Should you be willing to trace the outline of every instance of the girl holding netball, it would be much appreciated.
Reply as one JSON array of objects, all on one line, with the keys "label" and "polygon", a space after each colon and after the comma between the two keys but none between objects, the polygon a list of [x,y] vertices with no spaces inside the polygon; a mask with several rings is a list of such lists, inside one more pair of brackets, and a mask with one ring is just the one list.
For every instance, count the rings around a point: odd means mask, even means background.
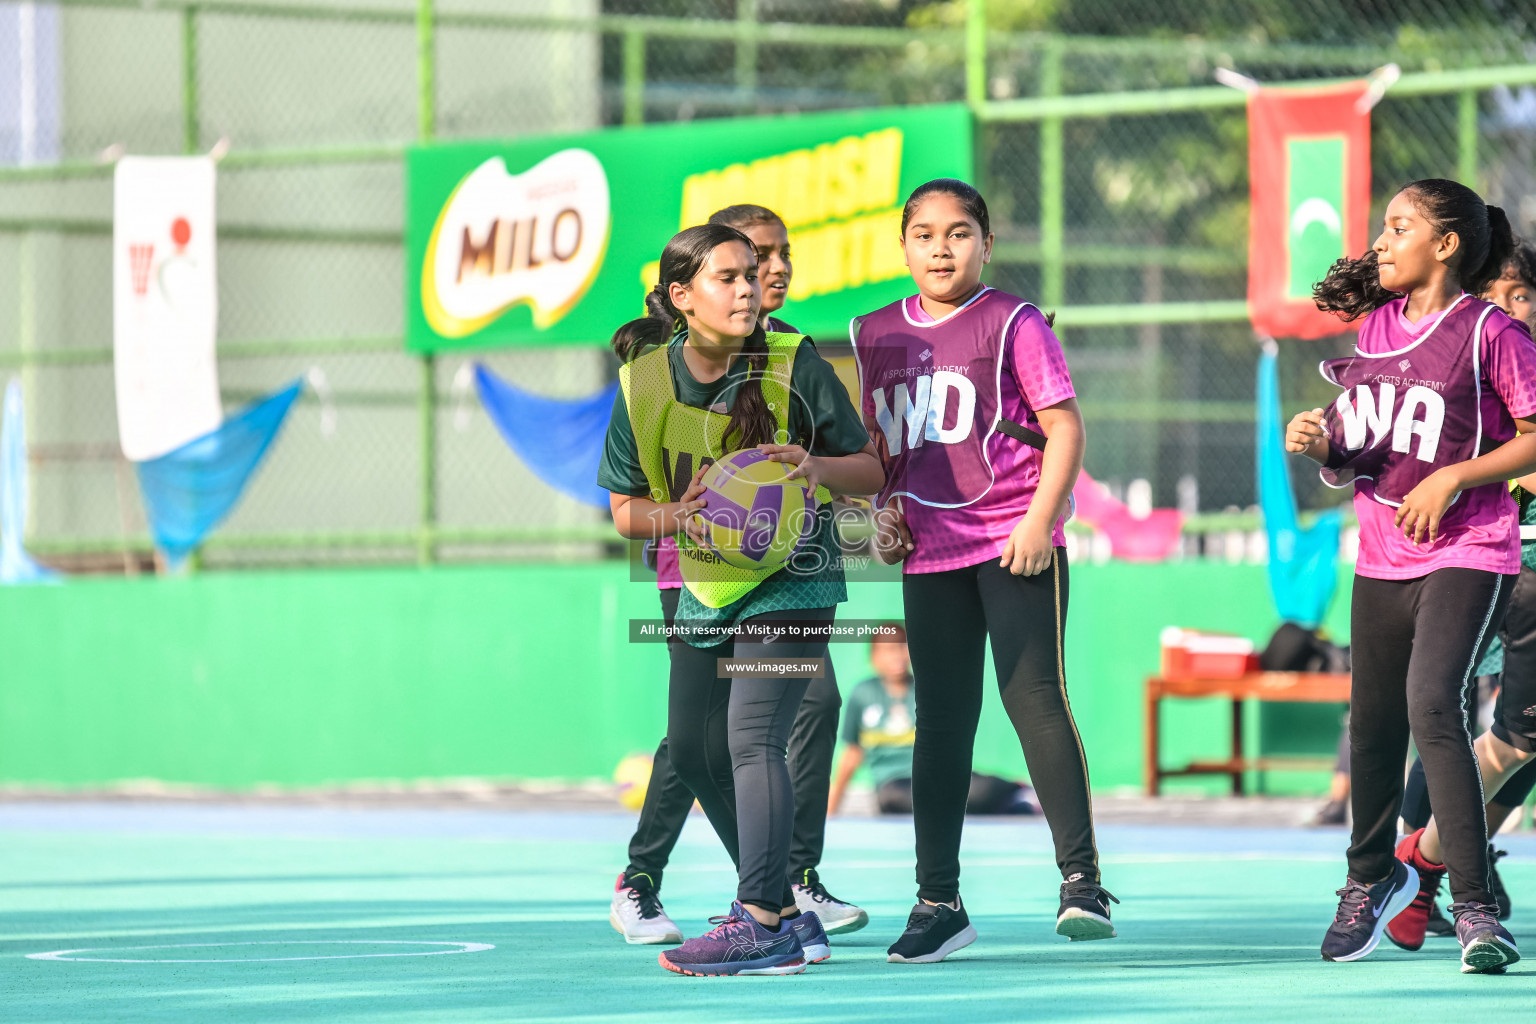
[{"label": "girl holding netball", "polygon": [[[789,735],[788,763],[796,801],[788,877],[795,900],[783,912],[813,911],[829,935],[857,930],[868,924],[865,910],[835,898],[820,880],[818,870],[823,849],[832,764],[841,702],[831,661],[827,659],[823,677],[811,679]],[[629,863],[617,882],[611,899],[610,921],[630,944],[659,944],[683,941],[680,930],[666,913],[658,897],[664,870],[693,804],[695,796],[672,769],[668,739],[663,737],[654,755],[652,770],[637,825],[629,844]],[[757,204],[737,204],[714,212],[708,223],[734,227],[748,236],[755,250],[762,300],[758,321],[766,332],[799,336],[800,332],[779,317],[786,300],[793,271],[787,227],[775,212]],[[650,545],[656,556],[657,579],[664,620],[670,626],[674,620],[683,584],[674,537]]]},{"label": "girl holding netball", "polygon": [[[1340,260],[1315,290],[1319,307],[1362,322],[1354,355],[1323,363],[1324,375],[1345,390],[1331,409],[1299,413],[1287,427],[1286,448],[1320,462],[1326,481],[1353,486],[1361,538],[1352,598],[1351,795],[1354,822],[1346,882],[1321,951],[1327,960],[1350,961],[1370,954],[1389,922],[1416,898],[1422,869],[1448,870],[1463,973],[1499,972],[1520,958],[1513,939],[1499,921],[1490,885],[1480,772],[1462,707],[1473,669],[1500,622],[1521,562],[1517,510],[1505,481],[1536,471],[1536,417],[1536,349],[1525,327],[1482,298],[1513,249],[1507,217],[1465,186],[1445,179],[1426,179],[1405,185],[1387,206],[1382,233],[1364,258]],[[1416,848],[1393,852],[1410,732],[1422,756],[1430,797],[1439,819],[1445,867],[1430,864]]]},{"label": "girl holding netball", "polygon": [[[781,921],[781,912],[796,905],[786,880],[795,804],[785,758],[787,737],[809,679],[751,675],[717,678],[719,659],[823,658],[827,636],[774,637],[774,620],[828,625],[846,590],[829,503],[831,493],[869,494],[883,485],[883,473],[858,416],[832,369],[803,336],[763,331],[757,259],[751,239],[733,227],[710,224],[686,229],[669,241],[660,258],[660,282],[645,298],[649,315],[623,325],[613,338],[621,380],[599,472],[620,535],[631,538],[677,537],[683,583],[674,624],[680,632],[669,644],[671,663],[667,733],[673,767],[698,800],[738,867],[737,899],[716,929],[660,956],[662,966],[682,974],[797,974],[805,967],[807,943],[825,956],[826,937],[812,912]],[[696,514],[704,508],[703,467],[729,453],[753,448],[795,467],[789,474],[814,492],[821,504],[809,539],[792,562],[769,575],[734,570],[711,551]]]},{"label": "girl holding netball", "polygon": [[1086,439],[1070,376],[1049,319],[1029,302],[980,283],[993,243],[986,204],[974,187],[954,179],[935,179],[915,189],[903,208],[901,245],[918,293],[853,321],[851,332],[861,377],[863,414],[887,472],[880,499],[878,550],[884,561],[904,561],[903,595],[917,706],[912,783],[919,899],[887,960],[899,963],[934,963],[976,939],[959,892],[959,851],[982,695],[983,655],[989,638],[1003,703],[1020,739],[1033,783],[1052,832],[1062,881],[1056,931],[1073,939],[1113,938],[1108,891],[1101,887],[1086,763],[1067,699],[1062,641],[1069,591],[1062,524]]}]

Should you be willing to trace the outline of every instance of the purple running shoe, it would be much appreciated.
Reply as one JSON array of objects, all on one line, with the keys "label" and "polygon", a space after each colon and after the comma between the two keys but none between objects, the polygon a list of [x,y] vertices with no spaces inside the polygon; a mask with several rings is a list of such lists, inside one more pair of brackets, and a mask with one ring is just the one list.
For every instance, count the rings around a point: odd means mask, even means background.
[{"label": "purple running shoe", "polygon": [[771,931],[756,921],[739,902],[734,902],[727,916],[710,919],[717,927],[703,935],[687,940],[683,945],[660,954],[658,961],[661,966],[676,973],[694,976],[765,975],[799,974],[805,970],[806,960],[800,941],[790,922],[781,922],[779,932]]},{"label": "purple running shoe", "polygon": [[1497,919],[1498,906],[1478,903],[1454,903],[1450,907],[1455,923],[1457,937],[1463,948],[1461,973],[1503,974],[1508,966],[1518,962],[1520,958],[1513,936]]},{"label": "purple running shoe", "polygon": [[829,939],[816,912],[803,912],[788,922],[794,930],[801,943],[804,957],[809,964],[821,963],[829,959],[831,955]]}]

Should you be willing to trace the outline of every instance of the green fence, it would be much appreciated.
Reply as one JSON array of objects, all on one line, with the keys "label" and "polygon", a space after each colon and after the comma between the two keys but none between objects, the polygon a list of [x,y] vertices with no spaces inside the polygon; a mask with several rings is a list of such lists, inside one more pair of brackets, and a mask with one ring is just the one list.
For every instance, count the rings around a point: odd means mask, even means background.
[{"label": "green fence", "polygon": [[[321,405],[306,395],[244,503],[202,555],[209,565],[603,556],[609,533],[603,514],[557,495],[526,472],[461,388],[462,360],[407,357],[402,340],[402,149],[418,140],[576,130],[653,121],[966,99],[979,120],[977,163],[1000,240],[990,280],[1055,308],[1090,428],[1089,471],[1115,485],[1147,478],[1158,503],[1211,514],[1252,505],[1253,340],[1245,324],[1246,134],[1242,93],[1209,83],[1219,65],[1271,82],[1354,77],[1394,60],[1405,72],[1373,114],[1374,194],[1380,205],[1400,180],[1439,174],[1475,182],[1529,234],[1536,228],[1536,161],[1518,87],[1536,82],[1536,28],[1480,4],[1419,0],[1388,16],[1372,4],[999,0],[962,2],[758,0],[331,0],[325,3],[65,0],[54,5],[59,60],[57,149],[44,164],[0,168],[0,287],[11,292],[0,311],[0,363],[26,386],[33,467],[31,548],[78,567],[139,569],[149,548],[134,476],[117,452],[111,369],[110,181],[112,153],[203,152],[228,139],[219,177],[220,373],[227,405],[256,396],[317,365],[327,375],[339,414],[334,435],[321,433]],[[597,337],[592,348],[485,353],[491,368],[545,394],[586,395],[612,376]],[[1319,394],[1312,367],[1334,342],[1286,345],[1281,380],[1289,401]],[[1304,505],[1336,501],[1303,483]]]}]

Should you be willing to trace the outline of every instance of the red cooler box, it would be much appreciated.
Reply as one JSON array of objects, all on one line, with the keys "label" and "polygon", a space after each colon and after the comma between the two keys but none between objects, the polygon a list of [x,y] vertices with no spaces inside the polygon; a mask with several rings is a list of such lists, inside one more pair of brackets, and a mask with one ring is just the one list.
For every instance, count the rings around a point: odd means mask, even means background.
[{"label": "red cooler box", "polygon": [[1259,670],[1259,660],[1252,641],[1242,637],[1207,633],[1169,627],[1161,633],[1161,674],[1164,679],[1199,678],[1236,678]]}]

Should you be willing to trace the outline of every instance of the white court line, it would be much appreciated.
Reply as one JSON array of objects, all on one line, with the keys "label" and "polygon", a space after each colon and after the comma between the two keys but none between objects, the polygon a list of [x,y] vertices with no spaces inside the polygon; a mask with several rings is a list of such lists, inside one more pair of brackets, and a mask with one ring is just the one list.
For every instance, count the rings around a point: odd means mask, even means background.
[{"label": "white court line", "polygon": [[[64,950],[26,955],[27,959],[60,961],[117,963],[234,963],[440,955],[478,952],[494,949],[494,945],[485,943],[371,939],[367,940],[302,940],[150,945],[127,947]],[[140,959],[81,957],[70,954],[110,951],[118,952],[165,949],[217,948],[240,946],[303,945],[307,944],[322,945],[362,944],[372,945],[401,944],[436,946],[453,946],[458,948],[414,952],[351,954],[316,956],[228,959],[222,958],[196,959]]]}]

